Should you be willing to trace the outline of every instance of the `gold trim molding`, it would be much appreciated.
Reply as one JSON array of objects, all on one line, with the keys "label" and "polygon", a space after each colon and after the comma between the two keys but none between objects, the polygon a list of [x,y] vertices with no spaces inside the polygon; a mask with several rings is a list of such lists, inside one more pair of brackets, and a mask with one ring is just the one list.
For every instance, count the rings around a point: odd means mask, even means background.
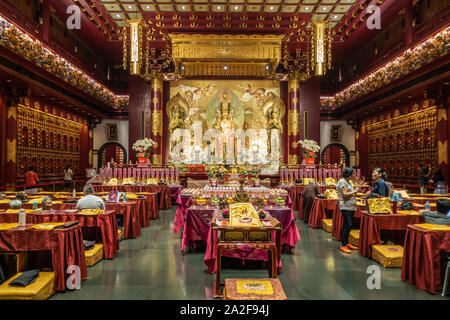
[{"label": "gold trim molding", "polygon": [[438,164],[443,164],[441,163],[448,164],[448,145],[447,141],[444,142],[438,141]]},{"label": "gold trim molding", "polygon": [[155,136],[162,136],[162,114],[161,110],[153,110],[151,114],[152,122],[152,134]]},{"label": "gold trim molding", "polygon": [[299,131],[299,125],[300,121],[299,118],[299,114],[298,110],[289,110],[288,113],[288,133],[290,136],[293,135],[298,135]]}]

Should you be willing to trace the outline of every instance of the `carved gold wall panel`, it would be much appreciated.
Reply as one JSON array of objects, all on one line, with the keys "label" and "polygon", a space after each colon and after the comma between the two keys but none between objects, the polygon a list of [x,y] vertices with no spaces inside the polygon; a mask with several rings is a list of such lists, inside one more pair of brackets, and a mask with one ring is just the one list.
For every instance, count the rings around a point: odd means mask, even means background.
[{"label": "carved gold wall panel", "polygon": [[67,164],[71,164],[74,173],[79,173],[80,166],[81,132],[84,125],[79,123],[20,105],[17,108],[17,139],[16,150],[17,174],[24,174],[28,166],[33,165],[39,174],[54,174],[61,175]]},{"label": "carved gold wall panel", "polygon": [[419,165],[426,162],[430,163],[434,168],[436,164],[443,162],[447,155],[445,145],[437,145],[436,140],[437,118],[437,111],[435,106],[427,109],[421,110],[391,119],[368,125],[362,126],[362,131],[367,130],[368,134],[368,153],[369,173],[375,167],[381,167],[387,172],[388,177],[411,178],[417,177],[419,172]]}]

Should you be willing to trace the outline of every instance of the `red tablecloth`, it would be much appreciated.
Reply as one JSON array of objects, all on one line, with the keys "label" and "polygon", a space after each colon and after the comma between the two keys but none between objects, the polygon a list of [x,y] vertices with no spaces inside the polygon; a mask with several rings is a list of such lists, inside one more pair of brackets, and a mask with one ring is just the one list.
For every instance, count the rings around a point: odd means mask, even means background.
[{"label": "red tablecloth", "polygon": [[[117,215],[123,215],[123,230],[125,239],[133,238],[133,239],[140,235],[141,233],[140,216],[139,218],[140,211],[139,204],[134,201],[128,201],[125,203],[121,202],[117,203],[112,203],[106,202],[105,204],[106,210],[114,210]],[[76,209],[76,203],[64,203],[62,204],[53,204],[52,208],[58,210]]]},{"label": "red tablecloth", "polygon": [[79,225],[66,229],[42,230],[26,230],[17,228],[12,230],[0,231],[0,251],[38,251],[47,250],[51,251],[53,271],[54,271],[54,290],[59,291],[66,291],[66,282],[69,275],[66,271],[68,266],[75,265],[80,268],[81,275],[81,279],[87,279],[87,270],[86,266],[81,226]]},{"label": "red tablecloth", "polygon": [[313,228],[322,228],[322,219],[327,219],[327,217],[332,217],[333,213],[336,208],[336,204],[338,200],[332,199],[323,199],[315,198],[311,210],[308,225]]},{"label": "red tablecloth", "polygon": [[103,192],[116,191],[125,192],[140,193],[144,192],[153,193],[159,193],[159,209],[166,210],[171,208],[171,201],[170,190],[169,186],[165,185],[149,186],[117,186],[93,185],[95,192]]},{"label": "red tablecloth", "polygon": [[215,213],[219,210],[215,207],[194,205],[189,207],[185,216],[182,241],[182,246],[181,250],[184,251],[185,247],[190,243],[196,244],[194,241],[207,241],[211,220],[214,216]]},{"label": "red tablecloth", "polygon": [[270,215],[275,218],[281,223],[282,227],[282,244],[291,247],[295,247],[295,245],[300,239],[300,235],[297,227],[295,221],[295,217],[293,209],[285,207],[273,207],[267,206],[263,209],[269,212]]},{"label": "red tablecloth", "polygon": [[[333,211],[332,218],[332,237],[338,240],[341,240],[344,221],[342,214],[340,210],[338,201],[337,200],[335,210]],[[365,209],[365,207],[360,207],[358,206],[353,218],[354,220],[353,224],[358,226],[359,227],[360,225],[361,211]]]},{"label": "red tablecloth", "polygon": [[178,234],[181,229],[182,229],[187,211],[187,210],[191,204],[191,196],[178,195],[176,203],[177,203],[177,208],[174,222],[173,233]]},{"label": "red tablecloth", "polygon": [[[221,255],[227,257],[242,259],[242,264],[245,264],[245,259],[255,260],[259,260],[268,261],[268,254],[267,250],[261,249],[256,248],[250,245],[242,245],[241,247],[234,249],[227,250],[223,250]],[[207,239],[207,246],[205,254],[204,263],[207,267],[207,273],[216,273],[216,250],[217,246],[218,238],[217,230],[213,230],[211,225],[209,225],[209,230]],[[281,268],[281,255],[282,254],[278,253],[277,262],[277,269],[279,274]],[[273,233],[273,239],[276,239],[276,230]]]},{"label": "red tablecloth", "polygon": [[[48,212],[44,211],[39,213],[27,213],[27,223],[35,224],[51,222],[58,222],[79,221],[81,228],[94,227],[98,227],[100,231],[100,235],[104,250],[104,256],[106,259],[110,259],[114,258],[115,254],[119,249],[119,241],[117,224],[115,211],[110,210],[97,215],[85,215],[74,213],[66,213],[63,211]],[[18,222],[18,213],[0,213],[0,223],[14,223]]]},{"label": "red tablecloth", "polygon": [[415,285],[418,288],[434,294],[442,288],[441,271],[441,252],[450,252],[450,231],[437,231],[427,230],[417,226],[407,225],[406,234],[404,245],[404,253],[402,267],[401,280],[407,280],[411,285]]},{"label": "red tablecloth", "polygon": [[[402,231],[406,230],[408,224],[415,224],[422,223],[424,220],[421,215],[388,214],[371,214],[366,211],[361,211],[360,234],[359,253],[364,256],[368,257],[372,257],[372,250],[371,245],[381,244],[381,230]],[[403,245],[404,239],[403,237],[402,241],[394,241],[395,239],[390,239],[395,242],[399,242]]]}]

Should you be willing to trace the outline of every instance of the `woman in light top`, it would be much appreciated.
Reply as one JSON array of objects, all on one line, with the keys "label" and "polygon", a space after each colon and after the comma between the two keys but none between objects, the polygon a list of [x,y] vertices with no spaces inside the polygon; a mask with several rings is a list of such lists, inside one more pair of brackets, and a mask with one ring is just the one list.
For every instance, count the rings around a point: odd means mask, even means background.
[{"label": "woman in light top", "polygon": [[65,187],[70,191],[73,178],[73,172],[71,168],[71,165],[69,164],[64,171],[64,173]]},{"label": "woman in light top", "polygon": [[349,180],[355,180],[355,170],[352,168],[345,168],[342,172],[342,177],[335,186],[337,190],[339,198],[339,204],[340,210],[344,220],[344,224],[342,232],[340,251],[347,253],[351,253],[350,249],[357,250],[358,248],[349,243],[349,240],[348,240],[351,229],[353,226],[353,218],[354,214],[357,209],[356,199],[356,195],[359,191],[359,188],[354,189]]}]

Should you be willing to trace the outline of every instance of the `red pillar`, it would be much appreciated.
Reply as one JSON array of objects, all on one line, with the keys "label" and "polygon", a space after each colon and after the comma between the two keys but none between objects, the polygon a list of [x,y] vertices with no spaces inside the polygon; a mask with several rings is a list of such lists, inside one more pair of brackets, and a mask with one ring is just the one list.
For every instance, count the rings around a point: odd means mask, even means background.
[{"label": "red pillar", "polygon": [[367,177],[369,173],[368,170],[369,170],[368,165],[368,134],[365,126],[361,126],[361,128],[359,131],[359,136],[358,143],[356,147],[357,159],[359,158],[359,166],[361,170],[361,176],[365,176]]},{"label": "red pillar", "polygon": [[288,83],[288,97],[287,128],[287,132],[285,132],[286,141],[285,148],[285,153],[287,153],[287,159],[286,164],[297,164],[301,162],[299,158],[299,151],[300,147],[296,143],[300,138],[300,95],[300,91],[299,80],[296,78],[291,78]]},{"label": "red pillar", "polygon": [[50,9],[49,0],[43,0],[42,2],[41,15],[40,19],[42,19],[41,24],[42,22],[41,27],[42,37],[45,42],[49,42],[49,38],[50,18]]},{"label": "red pillar", "polygon": [[7,170],[6,166],[7,142],[7,105],[5,102],[6,95],[2,93],[0,97],[0,169],[0,186],[4,186],[6,183],[6,174]]},{"label": "red pillar", "polygon": [[[315,77],[308,80],[300,85],[300,138],[304,139],[315,140],[320,146],[320,78]],[[320,155],[317,155],[316,161],[320,161]]]},{"label": "red pillar", "polygon": [[146,137],[151,138],[151,115],[150,111],[151,99],[151,84],[138,76],[130,75],[129,88],[129,151],[128,149],[129,161],[135,163],[137,160],[136,153],[132,148],[133,144],[138,140]]},{"label": "red pillar", "polygon": [[91,131],[86,124],[81,128],[80,139],[80,173],[82,178],[86,177],[86,169],[89,168],[89,161],[91,161],[90,156],[92,153],[92,146],[89,145],[89,133],[93,134],[92,133],[92,129]]},{"label": "red pillar", "polygon": [[152,122],[151,139],[155,141],[158,144],[152,148],[152,164],[162,164],[163,162],[163,122],[163,106],[162,102],[163,96],[163,82],[160,78],[155,78],[151,80],[151,98],[152,96],[151,105],[151,118]]}]

